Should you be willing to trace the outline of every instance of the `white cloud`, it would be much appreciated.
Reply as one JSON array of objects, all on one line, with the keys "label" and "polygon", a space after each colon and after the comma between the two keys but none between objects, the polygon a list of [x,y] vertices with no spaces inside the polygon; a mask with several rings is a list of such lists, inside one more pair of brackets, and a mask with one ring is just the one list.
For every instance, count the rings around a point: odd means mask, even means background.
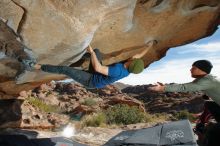
[{"label": "white cloud", "polygon": [[197,44],[195,43],[180,47],[182,51],[178,52],[180,54],[193,53],[197,52],[195,53],[205,53],[203,52],[210,53],[216,53],[216,52],[220,53],[220,42],[209,42],[211,43],[201,44]]},{"label": "white cloud", "polygon": [[212,43],[202,44],[192,44],[193,47],[197,49],[199,50],[197,51],[211,52],[220,52],[220,42],[210,42]]}]

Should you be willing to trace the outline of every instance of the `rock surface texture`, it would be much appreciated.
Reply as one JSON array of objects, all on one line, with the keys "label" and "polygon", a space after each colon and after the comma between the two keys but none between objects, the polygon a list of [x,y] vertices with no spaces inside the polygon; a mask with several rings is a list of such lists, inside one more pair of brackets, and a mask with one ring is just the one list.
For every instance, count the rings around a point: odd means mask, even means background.
[{"label": "rock surface texture", "polygon": [[[44,64],[63,65],[70,65],[78,61],[85,54],[87,46],[91,43],[92,46],[99,48],[104,55],[104,59],[103,63],[107,65],[125,60],[142,50],[148,41],[152,39],[158,40],[158,44],[153,48],[148,51],[144,57],[146,67],[151,63],[163,57],[168,49],[168,48],[186,44],[207,36],[212,35],[216,30],[220,20],[220,0],[131,0],[58,0],[0,0],[0,16],[1,20],[0,31],[0,92],[1,98],[10,98],[17,94],[23,89],[36,87],[40,83],[53,79],[60,79],[65,77],[63,76],[54,75],[36,72],[27,72],[15,79],[15,77],[22,68],[23,59],[35,59],[40,63]],[[8,28],[9,34],[5,34],[6,29],[4,24],[7,24]],[[18,49],[23,58],[19,58],[17,53]],[[80,66],[86,66],[85,63]],[[28,84],[20,84],[28,82]]]}]

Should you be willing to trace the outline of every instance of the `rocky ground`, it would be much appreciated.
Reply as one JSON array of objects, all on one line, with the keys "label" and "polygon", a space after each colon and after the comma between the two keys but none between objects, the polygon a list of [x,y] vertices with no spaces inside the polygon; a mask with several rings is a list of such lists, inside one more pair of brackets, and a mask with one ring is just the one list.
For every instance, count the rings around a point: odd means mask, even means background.
[{"label": "rocky ground", "polygon": [[191,113],[197,113],[201,112],[204,103],[203,96],[204,96],[201,92],[187,93],[161,93],[149,91],[147,88],[153,85],[145,85],[139,86],[129,86],[120,90],[123,92],[141,101],[145,104],[145,108],[148,112],[153,113],[159,113],[163,112],[168,113],[174,113],[178,112],[182,110],[187,110]]},{"label": "rocky ground", "polygon": [[[21,110],[16,112],[20,114],[21,119],[16,121],[21,126],[12,126],[17,125],[3,120],[1,126],[4,130],[0,133],[11,133],[24,134],[32,138],[37,137],[48,137],[61,136],[63,128],[70,123],[75,129],[75,133],[72,139],[90,145],[102,145],[112,137],[123,130],[132,129],[137,129],[151,126],[164,121],[159,119],[149,123],[143,123],[121,126],[99,127],[100,128],[90,127],[86,127],[82,128],[80,125],[80,118],[86,115],[104,110],[113,105],[118,104],[126,104],[130,106],[138,106],[141,111],[145,111],[151,114],[157,114],[164,113],[171,116],[185,109],[192,113],[197,113],[201,112],[203,101],[201,93],[157,93],[146,90],[151,85],[137,86],[131,86],[120,84],[111,85],[99,90],[87,90],[80,85],[75,83],[64,83],[51,81],[53,82],[43,84],[31,91],[22,91],[19,96],[20,104],[16,102],[12,108],[11,112],[18,110]],[[172,118],[168,119],[172,121]]]},{"label": "rocky ground", "polygon": [[[22,91],[20,94],[19,99],[24,100],[21,110],[22,110],[22,120],[21,127],[26,128],[33,128],[37,127],[42,128],[51,126],[51,128],[55,128],[66,123],[72,119],[80,119],[82,116],[101,111],[113,105],[118,104],[126,104],[132,106],[137,106],[143,111],[145,111],[144,104],[140,101],[122,92],[113,86],[109,86],[101,90],[87,90],[78,84],[70,83],[59,83],[51,82],[47,84],[42,84],[40,87],[36,88],[32,91]],[[42,105],[42,103],[45,104],[47,105]],[[41,108],[35,108],[40,107]]]}]

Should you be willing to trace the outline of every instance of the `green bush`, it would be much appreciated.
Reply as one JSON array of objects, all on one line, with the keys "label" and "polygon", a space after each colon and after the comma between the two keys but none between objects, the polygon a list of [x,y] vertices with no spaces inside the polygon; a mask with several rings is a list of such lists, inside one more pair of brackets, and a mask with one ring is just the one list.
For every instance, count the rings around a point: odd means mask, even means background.
[{"label": "green bush", "polygon": [[97,104],[97,102],[92,98],[87,98],[84,100],[85,101],[81,103],[84,105],[89,106],[93,106]]},{"label": "green bush", "polygon": [[27,100],[29,103],[36,107],[45,112],[53,112],[58,113],[59,111],[59,107],[58,106],[50,105],[49,105],[45,103],[41,100],[38,98],[33,97],[29,97]]},{"label": "green bush", "polygon": [[106,117],[104,113],[96,113],[98,114],[89,115],[83,118],[83,122],[82,120],[83,126],[85,126],[98,127],[102,125],[105,125],[106,123]]},{"label": "green bush", "polygon": [[108,124],[125,124],[125,125],[129,124],[133,124],[143,122],[146,120],[146,114],[139,109],[137,108],[139,107],[130,106],[122,104],[117,104],[119,105],[116,105],[107,109],[105,112]]},{"label": "green bush", "polygon": [[169,117],[165,114],[153,114],[146,113],[140,110],[138,107],[125,105],[126,104],[118,104],[114,106],[113,106],[102,112],[90,115],[88,115],[82,118],[82,126],[85,127],[83,126],[102,127],[108,125],[108,126],[117,125],[122,126],[120,125],[125,125],[138,123],[143,122],[162,122],[167,120],[168,118]]},{"label": "green bush", "polygon": [[169,120],[169,115],[168,115],[165,113],[158,113],[152,114],[146,113],[146,114],[145,118],[146,116],[145,121],[148,122],[158,122],[156,123],[165,121]]},{"label": "green bush", "polygon": [[180,111],[174,115],[175,118],[179,120],[184,119],[190,119],[188,120],[193,121],[197,119],[190,113],[186,110],[181,110],[183,111]]}]

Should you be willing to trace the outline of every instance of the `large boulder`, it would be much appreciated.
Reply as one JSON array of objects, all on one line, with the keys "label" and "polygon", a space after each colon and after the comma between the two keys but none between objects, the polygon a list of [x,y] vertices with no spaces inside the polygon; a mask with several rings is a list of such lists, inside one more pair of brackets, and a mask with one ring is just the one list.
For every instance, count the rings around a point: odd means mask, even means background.
[{"label": "large boulder", "polygon": [[[103,63],[106,65],[125,60],[134,55],[136,52],[141,51],[149,40],[154,39],[158,40],[156,47],[149,49],[144,58],[146,67],[151,63],[163,57],[168,49],[168,48],[183,45],[213,34],[219,25],[220,17],[220,1],[218,0],[129,0],[93,0],[88,1],[84,0],[30,0],[26,1],[22,0],[0,0],[0,16],[1,20],[0,31],[0,46],[1,50],[0,57],[0,94],[2,97],[8,95],[14,95],[27,87],[21,83],[32,82],[28,88],[32,88],[38,84],[53,79],[60,79],[65,77],[37,72],[27,72],[15,79],[22,69],[22,59],[36,59],[40,63],[46,63],[56,65],[70,65],[78,61],[86,51],[86,47],[91,43],[93,47],[99,48],[104,55],[104,59]],[[3,51],[7,44],[8,37],[14,40],[8,49],[11,53],[9,55]],[[5,28],[3,24],[4,19],[8,27],[10,34],[6,36],[4,32]],[[17,50],[23,58],[21,59],[15,55]],[[86,66],[86,63],[81,66]],[[23,85],[16,85],[18,83]]]}]

